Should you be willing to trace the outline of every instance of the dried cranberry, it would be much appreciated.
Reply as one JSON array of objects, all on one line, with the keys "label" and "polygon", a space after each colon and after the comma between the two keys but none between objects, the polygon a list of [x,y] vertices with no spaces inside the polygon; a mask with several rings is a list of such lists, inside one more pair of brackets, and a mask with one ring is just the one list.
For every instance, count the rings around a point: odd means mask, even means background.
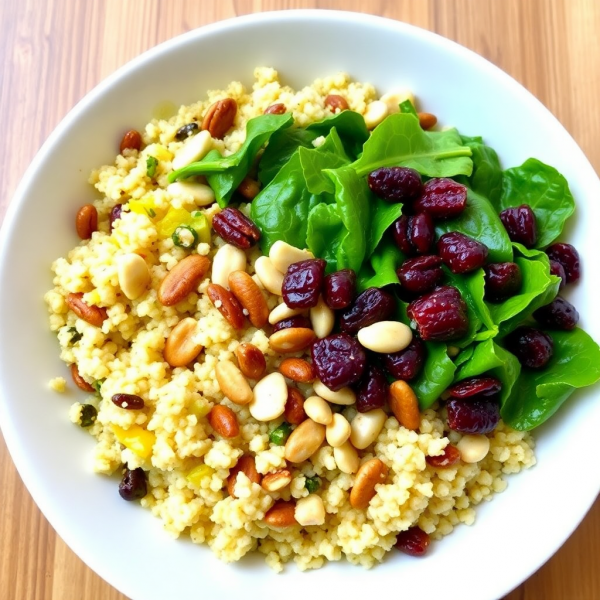
[{"label": "dried cranberry", "polygon": [[560,278],[561,280],[559,286],[559,290],[561,290],[565,287],[567,280],[565,271],[561,263],[555,260],[550,260],[550,274]]},{"label": "dried cranberry", "polygon": [[119,494],[124,500],[131,501],[137,500],[143,498],[147,493],[146,475],[142,468],[137,468],[133,470],[126,468],[119,486]]},{"label": "dried cranberry", "polygon": [[533,313],[533,317],[542,325],[549,328],[554,328],[564,330],[572,330],[577,324],[579,320],[579,313],[571,303],[561,297],[557,297],[553,302],[540,308]]},{"label": "dried cranberry", "polygon": [[484,434],[493,431],[497,425],[500,419],[500,415],[498,403],[494,399],[483,397],[477,397],[468,399],[451,398],[446,402],[448,424],[449,428],[460,433],[471,434]]},{"label": "dried cranberry", "polygon": [[259,240],[261,236],[260,232],[256,226],[249,218],[236,208],[227,207],[213,217],[212,226],[216,233],[225,241],[241,249],[247,249],[254,245]]},{"label": "dried cranberry", "polygon": [[412,341],[404,350],[394,353],[383,355],[383,364],[388,373],[394,378],[409,381],[415,378],[419,373],[424,363],[426,356],[426,350],[425,345],[419,338],[413,337]]},{"label": "dried cranberry", "polygon": [[502,385],[500,381],[491,377],[472,377],[474,378],[465,379],[450,387],[447,391],[451,397],[462,399],[470,398],[474,396],[484,397],[488,397],[496,395],[501,391]]},{"label": "dried cranberry", "polygon": [[119,219],[121,218],[122,211],[123,205],[121,204],[116,204],[112,209],[109,215],[109,228],[111,232],[114,227],[114,222]]},{"label": "dried cranberry", "polygon": [[354,335],[360,329],[376,322],[388,319],[393,313],[395,309],[395,301],[392,295],[378,288],[368,288],[357,297],[353,304],[344,310],[341,315],[340,322],[341,330]]},{"label": "dried cranberry", "polygon": [[312,324],[310,320],[306,317],[298,315],[280,321],[273,325],[273,332],[276,332],[282,329],[291,328],[305,328],[312,329]]},{"label": "dried cranberry", "polygon": [[344,387],[357,383],[361,378],[365,370],[367,362],[366,354],[360,344],[355,339],[344,333],[339,333],[316,341],[311,348],[312,361],[318,378],[330,389],[336,391]]},{"label": "dried cranberry", "polygon": [[345,308],[351,304],[354,299],[356,291],[356,273],[351,269],[345,269],[327,275],[324,280],[323,296],[325,302],[329,308],[336,310]]},{"label": "dried cranberry", "polygon": [[128,410],[138,410],[143,409],[145,405],[144,401],[141,397],[131,394],[119,393],[113,395],[111,399],[114,404],[119,407]]},{"label": "dried cranberry", "polygon": [[309,259],[291,264],[288,268],[283,280],[282,291],[283,298],[286,304],[291,308],[307,309],[317,305],[323,284],[326,265],[326,261],[322,259]]},{"label": "dried cranberry", "polygon": [[460,293],[454,286],[443,286],[430,293],[410,303],[407,310],[409,318],[415,322],[421,338],[427,341],[448,341],[461,338],[467,333],[469,326],[469,321],[467,313],[467,307]]},{"label": "dried cranberry", "polygon": [[412,216],[408,216],[404,215],[397,220],[392,227],[392,231],[394,236],[395,241],[400,250],[408,256],[420,255],[429,252],[433,244],[435,236],[435,230],[432,217],[426,213],[419,213]]},{"label": "dried cranberry", "polygon": [[512,296],[516,295],[520,291],[522,284],[522,276],[520,268],[516,263],[509,262],[491,264],[484,267],[485,273],[485,299],[490,302],[495,303],[501,302]]},{"label": "dried cranberry", "polygon": [[474,239],[459,232],[450,232],[441,236],[437,245],[438,252],[444,262],[454,274],[461,274],[469,272],[479,268],[484,265],[488,255],[488,248],[483,244]]},{"label": "dried cranberry", "polygon": [[420,198],[413,205],[414,212],[425,212],[431,215],[435,219],[449,219],[457,216],[465,209],[467,201],[467,188],[463,185],[447,178],[435,178],[428,181],[424,186],[423,192]]},{"label": "dried cranberry", "polygon": [[579,253],[571,244],[565,243],[555,243],[546,249],[546,253],[550,259],[561,264],[565,272],[566,278],[566,283],[576,283],[580,278],[581,274]]},{"label": "dried cranberry", "polygon": [[510,238],[514,242],[520,243],[528,248],[532,248],[535,244],[537,240],[537,228],[535,215],[530,206],[524,204],[518,207],[508,208],[500,212],[500,218]]},{"label": "dried cranberry", "polygon": [[419,197],[422,191],[423,186],[420,174],[416,170],[405,167],[384,167],[371,172],[368,177],[368,184],[371,190],[378,196],[390,202],[399,202],[408,203]]},{"label": "dried cranberry", "polygon": [[396,272],[400,282],[403,287],[410,292],[419,294],[427,292],[431,290],[443,279],[442,260],[439,256],[429,255],[406,260]]},{"label": "dried cranberry", "polygon": [[522,365],[534,369],[538,369],[544,367],[553,355],[553,339],[549,335],[542,331],[531,327],[519,327],[505,338],[505,344],[508,350],[512,352],[518,359]]},{"label": "dried cranberry", "polygon": [[426,456],[426,462],[436,468],[446,468],[458,464],[461,460],[460,452],[454,445],[448,444],[444,450],[443,454],[436,456]]},{"label": "dried cranberry", "polygon": [[377,408],[381,408],[385,405],[388,394],[388,385],[387,380],[381,368],[375,365],[368,365],[363,376],[356,389],[357,394],[356,405],[357,412],[367,412]]},{"label": "dried cranberry", "polygon": [[407,530],[399,533],[396,539],[395,546],[397,549],[412,556],[423,556],[426,552],[430,544],[430,536],[418,527],[414,526]]}]

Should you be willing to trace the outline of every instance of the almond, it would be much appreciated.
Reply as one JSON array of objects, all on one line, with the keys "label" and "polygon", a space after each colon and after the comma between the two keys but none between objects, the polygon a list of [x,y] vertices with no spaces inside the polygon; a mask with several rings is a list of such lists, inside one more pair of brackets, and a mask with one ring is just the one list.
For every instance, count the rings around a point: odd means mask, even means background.
[{"label": "almond", "polygon": [[221,390],[225,396],[238,405],[245,405],[252,401],[253,397],[253,392],[241,371],[234,363],[228,360],[223,360],[218,363],[215,369],[215,374]]},{"label": "almond", "polygon": [[120,151],[122,155],[126,149],[133,150],[140,150],[142,144],[142,140],[141,135],[138,131],[134,130],[128,130],[124,135],[121,141],[120,146]]},{"label": "almond", "polygon": [[261,476],[256,469],[254,457],[247,455],[243,455],[236,464],[230,471],[227,481],[227,489],[230,496],[237,497],[234,492],[234,489],[238,473],[243,472],[251,482],[261,484]]},{"label": "almond", "polygon": [[201,127],[202,130],[208,130],[212,137],[216,139],[222,139],[233,124],[237,111],[237,104],[235,100],[231,98],[226,98],[216,102],[209,107],[204,117]]},{"label": "almond", "polygon": [[310,363],[300,358],[285,358],[279,366],[279,371],[286,377],[294,382],[307,383],[312,382],[316,376],[314,368]]},{"label": "almond", "polygon": [[295,501],[288,501],[278,500],[267,512],[265,515],[264,520],[269,526],[279,528],[289,527],[297,524],[295,517]]},{"label": "almond", "polygon": [[79,237],[83,240],[90,239],[93,232],[97,231],[98,219],[98,213],[96,208],[92,204],[88,204],[81,207],[77,213],[76,218],[76,230]]},{"label": "almond", "polygon": [[286,443],[284,453],[285,459],[297,464],[309,458],[319,449],[325,438],[325,426],[312,421],[311,419],[307,419],[300,424],[297,428],[292,431]]},{"label": "almond", "polygon": [[291,472],[287,469],[280,469],[276,471],[268,474],[263,477],[261,485],[267,492],[275,492],[281,490],[291,483],[292,477]]},{"label": "almond", "polygon": [[374,486],[385,481],[388,473],[388,468],[379,458],[374,458],[363,463],[357,472],[354,485],[350,493],[350,503],[353,508],[360,509],[366,509],[376,492]]},{"label": "almond", "polygon": [[80,318],[92,325],[100,328],[107,317],[106,309],[85,303],[83,299],[83,293],[69,293],[65,300],[70,309]]},{"label": "almond", "polygon": [[432,114],[423,112],[419,112],[418,115],[420,125],[422,129],[427,130],[433,127],[437,124],[437,117]]},{"label": "almond", "polygon": [[231,438],[236,437],[239,433],[239,426],[236,415],[231,408],[223,405],[215,405],[208,415],[208,419],[209,423],[216,433],[226,438]]},{"label": "almond", "polygon": [[308,328],[297,328],[293,327],[280,330],[271,335],[269,339],[269,344],[272,350],[281,353],[293,353],[301,351],[307,348],[316,340],[316,336],[313,330]]},{"label": "almond", "polygon": [[269,314],[269,310],[265,299],[259,287],[249,274],[244,271],[236,271],[229,274],[228,280],[231,291],[235,297],[247,312],[250,321],[256,328],[262,328],[267,322]]},{"label": "almond", "polygon": [[70,367],[71,375],[74,382],[77,387],[86,392],[93,393],[96,391],[79,373],[77,365],[74,362]]},{"label": "almond", "polygon": [[260,187],[259,182],[249,177],[245,177],[239,185],[237,190],[242,196],[248,200],[253,200],[257,196],[260,191]]},{"label": "almond", "polygon": [[281,103],[276,103],[269,106],[265,109],[263,114],[278,114],[276,115],[284,114],[287,110],[285,104]]},{"label": "almond", "polygon": [[166,341],[163,356],[166,362],[172,367],[182,367],[187,365],[195,359],[201,351],[204,346],[193,339],[197,330],[197,321],[190,317],[182,320],[174,327]]},{"label": "almond", "polygon": [[266,361],[263,353],[254,345],[247,342],[243,342],[236,348],[235,353],[241,373],[251,379],[258,380],[264,375],[266,368]]},{"label": "almond", "polygon": [[297,425],[303,422],[307,417],[303,407],[304,402],[304,398],[302,394],[298,389],[288,386],[288,394],[284,411],[285,419],[289,424]]},{"label": "almond", "polygon": [[409,384],[402,380],[398,380],[391,384],[389,390],[389,405],[392,412],[400,424],[407,429],[416,430],[420,427],[420,414],[418,400],[414,392],[409,385]]},{"label": "almond", "polygon": [[213,284],[208,285],[207,292],[209,298],[222,315],[234,329],[242,329],[244,326],[244,315],[240,304],[230,291],[218,284]]},{"label": "almond", "polygon": [[342,96],[334,94],[329,94],[325,99],[324,103],[326,107],[330,109],[334,113],[349,109],[348,101]]},{"label": "almond", "polygon": [[162,305],[167,306],[173,306],[185,299],[191,292],[195,291],[198,285],[208,271],[210,266],[210,262],[206,257],[195,254],[196,255],[189,255],[177,263],[162,281],[158,290],[158,298]]}]

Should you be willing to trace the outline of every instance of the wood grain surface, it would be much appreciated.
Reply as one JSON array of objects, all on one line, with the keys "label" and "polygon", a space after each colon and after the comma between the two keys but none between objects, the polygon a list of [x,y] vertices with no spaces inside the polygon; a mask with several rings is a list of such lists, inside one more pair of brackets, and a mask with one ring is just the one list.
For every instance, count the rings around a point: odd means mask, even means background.
[{"label": "wood grain surface", "polygon": [[[149,48],[176,35],[211,22],[253,12],[297,8],[339,9],[366,12],[404,21],[438,32],[480,53],[522,83],[554,113],[575,138],[596,168],[600,172],[600,112],[596,106],[600,95],[600,46],[596,41],[600,26],[600,0],[172,0],[0,0],[0,221],[22,174],[47,136],[81,97],[118,67]],[[86,567],[57,536],[36,507],[20,479],[0,437],[0,600],[121,600],[125,598]],[[600,600],[600,571],[597,566],[600,549],[600,500],[560,551],[532,577],[509,595],[505,600]],[[527,545],[527,538],[515,542]]]}]

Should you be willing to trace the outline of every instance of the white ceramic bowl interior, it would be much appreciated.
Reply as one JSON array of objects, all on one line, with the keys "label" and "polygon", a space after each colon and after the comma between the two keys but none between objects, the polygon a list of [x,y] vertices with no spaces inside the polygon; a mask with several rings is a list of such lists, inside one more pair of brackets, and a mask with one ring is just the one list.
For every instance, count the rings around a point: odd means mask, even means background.
[{"label": "white ceramic bowl interior", "polygon": [[423,108],[469,135],[482,135],[498,152],[505,166],[517,165],[532,155],[558,168],[568,179],[579,207],[570,238],[583,255],[585,270],[582,282],[570,295],[582,315],[582,326],[600,340],[600,313],[592,307],[598,295],[599,267],[593,259],[600,216],[600,183],[584,155],[558,121],[518,83],[477,55],[441,37],[401,23],[364,15],[323,11],[292,11],[254,15],[207,26],[154,48],[115,73],[77,105],[49,138],[26,174],[12,202],[3,229],[0,250],[0,415],[3,433],[20,474],[40,508],[63,539],[92,568],[115,587],[135,600],[270,598],[304,599],[318,590],[317,596],[362,600],[383,593],[421,599],[493,600],[513,589],[552,555],[578,524],[599,492],[600,471],[588,467],[588,457],[595,454],[600,415],[597,389],[580,393],[559,413],[550,426],[538,431],[537,467],[511,479],[508,490],[477,510],[478,518],[474,527],[461,526],[434,547],[426,559],[414,559],[395,552],[373,572],[339,563],[306,575],[290,565],[283,576],[275,576],[260,558],[249,558],[233,566],[218,562],[207,548],[171,539],[150,512],[120,499],[115,480],[91,473],[92,439],[68,421],[67,410],[78,394],[71,392],[64,397],[49,390],[47,381],[68,371],[58,358],[58,344],[48,327],[43,295],[51,286],[50,262],[78,243],[72,221],[76,208],[98,196],[86,180],[91,169],[113,161],[122,131],[132,127],[142,128],[160,102],[191,103],[212,88],[221,88],[234,79],[251,85],[254,66],[269,65],[279,70],[285,82],[300,87],[321,76],[344,70],[359,80],[372,82],[381,93],[400,85],[414,90]]}]

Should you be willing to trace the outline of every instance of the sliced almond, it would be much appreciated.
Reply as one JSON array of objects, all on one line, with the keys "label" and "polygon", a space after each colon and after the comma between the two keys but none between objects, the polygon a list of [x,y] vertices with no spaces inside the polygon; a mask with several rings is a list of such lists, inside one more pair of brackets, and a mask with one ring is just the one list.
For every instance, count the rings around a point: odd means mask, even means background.
[{"label": "sliced almond", "polygon": [[250,403],[253,398],[253,392],[244,376],[238,367],[232,362],[228,360],[223,360],[218,363],[215,369],[215,374],[221,390],[226,397],[233,402],[240,405],[244,405]]}]

